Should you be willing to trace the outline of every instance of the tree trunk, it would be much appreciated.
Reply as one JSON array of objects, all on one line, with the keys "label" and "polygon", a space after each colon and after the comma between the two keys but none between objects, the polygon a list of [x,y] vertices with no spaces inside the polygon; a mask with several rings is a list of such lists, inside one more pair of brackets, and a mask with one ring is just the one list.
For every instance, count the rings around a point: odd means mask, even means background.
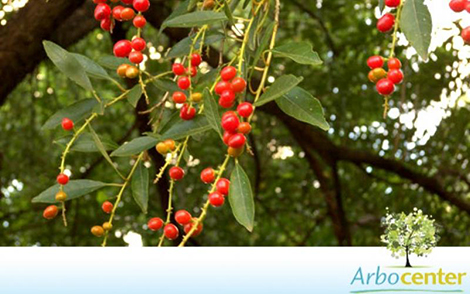
[{"label": "tree trunk", "polygon": [[412,267],[409,260],[409,248],[410,247],[406,246],[406,263],[405,267],[410,268]]}]

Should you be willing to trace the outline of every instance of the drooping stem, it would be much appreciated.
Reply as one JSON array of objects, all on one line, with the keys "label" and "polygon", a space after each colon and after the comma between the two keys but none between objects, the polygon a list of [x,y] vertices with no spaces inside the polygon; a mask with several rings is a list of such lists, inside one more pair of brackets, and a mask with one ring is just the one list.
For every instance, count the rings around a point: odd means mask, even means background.
[{"label": "drooping stem", "polygon": [[[168,192],[169,192],[168,204],[167,211],[166,209],[167,214],[166,219],[164,225],[166,225],[170,223],[172,211],[173,211],[172,201],[175,181],[174,179],[170,179],[170,184]],[[186,150],[189,139],[189,136],[187,136],[182,146],[180,154],[178,156],[177,161],[175,166],[179,166],[181,160],[184,155],[185,150]],[[164,234],[162,233],[159,240],[158,247],[162,247],[164,240]]]},{"label": "drooping stem", "polygon": [[394,26],[394,30],[392,36],[392,44],[390,53],[389,58],[393,58],[395,54],[395,49],[397,41],[397,34],[399,27],[400,19],[403,5],[403,1],[402,1],[399,6],[397,10],[397,13]]},{"label": "drooping stem", "polygon": [[[115,216],[116,211],[120,202],[122,198],[122,196],[132,177],[137,167],[142,159],[144,153],[143,152],[139,154],[139,155],[131,169],[131,170],[125,180],[118,194],[111,213],[108,223],[112,225],[113,220]],[[106,232],[102,245],[102,247],[105,247],[107,242],[108,234],[110,232]]]},{"label": "drooping stem", "polygon": [[[203,221],[206,216],[210,204],[209,200],[207,200],[203,207],[200,215],[197,219],[193,221],[191,230],[187,233],[181,242],[178,246],[179,247],[183,247],[195,231],[199,225]],[[209,189],[209,194],[215,192],[217,182],[219,181],[223,174],[229,162],[231,157],[227,154],[225,159],[221,166],[220,167],[217,172],[217,177],[212,185],[210,191]]]}]

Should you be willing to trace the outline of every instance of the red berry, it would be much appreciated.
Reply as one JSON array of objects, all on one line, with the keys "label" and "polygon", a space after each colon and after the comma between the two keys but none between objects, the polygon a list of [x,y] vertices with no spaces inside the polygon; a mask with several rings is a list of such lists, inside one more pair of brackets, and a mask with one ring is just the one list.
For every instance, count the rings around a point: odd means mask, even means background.
[{"label": "red berry", "polygon": [[195,77],[197,74],[197,68],[193,66],[192,66],[187,69],[187,73],[192,77]]},{"label": "red berry", "polygon": [[224,132],[223,136],[223,140],[224,144],[228,145],[228,141],[230,138],[234,133],[232,132]]},{"label": "red berry", "polygon": [[236,112],[232,111],[226,111],[224,114],[223,112],[222,119],[223,120],[228,117],[231,116],[237,116]]},{"label": "red berry", "polygon": [[237,116],[233,115],[223,118],[221,123],[222,127],[225,131],[233,133],[236,132],[237,129],[240,123],[240,122]]},{"label": "red berry", "polygon": [[133,49],[137,51],[143,51],[146,47],[146,41],[142,38],[136,37],[138,38],[134,38],[131,42]]},{"label": "red berry", "polygon": [[121,19],[125,21],[133,19],[135,15],[135,11],[132,8],[126,7],[121,11]]},{"label": "red berry", "polygon": [[[238,133],[231,136],[228,141],[228,146],[237,149],[243,147],[246,141],[246,139],[244,135]],[[393,86],[393,83],[392,84]]]},{"label": "red berry", "polygon": [[399,6],[401,2],[401,0],[385,0],[385,5],[388,7],[395,8]]},{"label": "red berry", "polygon": [[189,78],[187,77],[180,77],[177,82],[178,86],[180,89],[185,90],[189,88],[191,84],[191,82]]},{"label": "red berry", "polygon": [[108,214],[112,212],[113,208],[113,204],[111,202],[107,201],[106,201],[104,202],[103,202],[102,206],[102,210],[106,213]]},{"label": "red berry", "polygon": [[237,108],[237,111],[240,116],[244,118],[248,118],[253,112],[253,106],[251,103],[247,102],[242,102],[244,103],[239,104]]},{"label": "red berry", "polygon": [[169,239],[169,240],[173,240],[177,238],[179,235],[179,231],[177,227],[173,224],[170,223],[170,224],[165,225],[164,229],[164,233],[165,237]]},{"label": "red berry", "polygon": [[49,205],[43,212],[43,217],[47,219],[52,219],[56,217],[58,213],[58,207],[55,205]]},{"label": "red berry", "polygon": [[132,51],[129,55],[129,61],[133,63],[138,64],[142,62],[144,57],[143,58],[143,54],[139,51]]},{"label": "red berry", "polygon": [[68,183],[69,179],[69,177],[65,174],[59,174],[57,177],[57,182],[61,185],[66,185]]},{"label": "red berry", "polygon": [[120,58],[126,57],[131,53],[132,49],[132,45],[130,41],[128,40],[121,40],[115,43],[113,50],[114,54],[117,57],[122,57]]},{"label": "red berry", "polygon": [[195,67],[199,66],[202,61],[201,55],[197,53],[193,53],[195,54],[192,54],[191,59],[191,64],[194,68]]},{"label": "red berry", "polygon": [[137,28],[142,28],[146,25],[146,21],[145,17],[141,15],[137,15],[134,19],[133,21],[133,25]]},{"label": "red berry", "polygon": [[390,58],[388,61],[387,65],[389,70],[394,69],[400,69],[402,65],[401,64],[400,60],[397,58]]},{"label": "red berry", "polygon": [[209,196],[209,201],[211,205],[215,207],[219,207],[223,205],[225,200],[223,195],[219,192],[216,191],[216,192],[211,193]]},{"label": "red berry", "polygon": [[379,94],[385,96],[392,94],[395,88],[393,82],[386,78],[379,80],[376,85],[376,88]]},{"label": "red berry", "polygon": [[402,82],[404,77],[404,76],[401,70],[397,69],[393,69],[388,72],[388,79],[394,83],[394,84],[398,84]]},{"label": "red berry", "polygon": [[107,0],[93,0],[93,3],[97,4],[102,3],[106,3]]},{"label": "red berry", "polygon": [[133,2],[133,0],[120,0],[125,4],[132,4]]},{"label": "red berry", "polygon": [[380,18],[377,23],[377,28],[380,32],[385,33],[391,30],[393,27],[395,23],[395,18],[393,14],[387,13]]},{"label": "red berry", "polygon": [[[184,230],[185,234],[188,234],[191,230],[193,226],[195,221],[196,221],[196,218],[193,218],[191,223],[184,225]],[[202,232],[203,228],[203,224],[201,223],[199,223],[197,227],[192,234],[191,237],[196,237]]]},{"label": "red berry", "polygon": [[243,78],[239,77],[235,78],[234,78],[231,83],[232,89],[235,93],[239,93],[243,92],[246,88],[246,82]]},{"label": "red berry", "polygon": [[180,180],[184,177],[185,173],[184,170],[180,167],[175,166],[175,167],[170,168],[169,173],[171,179],[178,181],[176,180]]},{"label": "red berry", "polygon": [[465,10],[467,4],[467,0],[451,0],[449,4],[450,8],[455,12],[463,12],[461,11]]},{"label": "red berry", "polygon": [[189,104],[184,104],[182,108],[180,110],[180,118],[184,120],[191,120],[195,117],[196,113],[196,109],[195,108],[188,105]]},{"label": "red berry", "polygon": [[150,6],[150,4],[149,0],[134,0],[133,3],[133,5],[134,9],[140,12],[143,12],[148,10]]},{"label": "red berry", "polygon": [[111,19],[107,18],[109,19],[105,19],[101,20],[100,25],[101,28],[106,31],[110,31],[111,29],[112,24]]},{"label": "red berry", "polygon": [[177,91],[179,92],[174,92],[172,97],[174,102],[177,103],[182,103],[186,102],[187,98],[185,94],[186,93],[181,92]]},{"label": "red berry", "polygon": [[380,56],[370,56],[367,61],[367,65],[372,69],[379,68],[383,66],[384,62],[383,58]]},{"label": "red berry", "polygon": [[112,15],[114,19],[120,21],[122,20],[121,15],[122,11],[124,8],[123,6],[119,5],[115,6],[112,10]]},{"label": "red berry", "polygon": [[185,225],[191,222],[192,217],[190,213],[188,211],[184,210],[180,210],[176,212],[175,217],[176,222],[177,222],[182,225]]},{"label": "red berry", "polygon": [[462,37],[465,43],[470,44],[470,27],[467,27],[463,29],[461,33],[461,37]]},{"label": "red berry", "polygon": [[172,67],[172,70],[175,75],[179,76],[184,74],[185,72],[185,68],[182,64],[178,63],[174,63]]},{"label": "red berry", "polygon": [[154,217],[149,220],[147,224],[148,228],[153,231],[156,231],[162,228],[163,224],[163,220],[162,219],[158,217]]},{"label": "red berry", "polygon": [[465,9],[469,14],[470,12],[470,1],[467,1],[465,8]]},{"label": "red berry", "polygon": [[216,188],[218,192],[224,195],[228,195],[229,192],[230,182],[229,180],[225,178],[222,178],[218,180],[216,184]]},{"label": "red berry", "polygon": [[63,118],[61,123],[62,127],[65,131],[69,131],[73,129],[74,125],[73,121],[67,118]]},{"label": "red berry", "polygon": [[232,79],[236,76],[237,72],[236,68],[231,66],[226,66],[228,67],[223,68],[220,75],[221,75],[222,80],[226,81],[230,81]]},{"label": "red berry", "polygon": [[211,168],[206,168],[201,172],[200,177],[203,182],[207,184],[210,183],[212,183],[215,179],[215,173],[213,169]]},{"label": "red berry", "polygon": [[99,3],[95,8],[94,12],[94,16],[96,20],[100,21],[104,19],[109,18],[111,14],[111,9],[108,4],[103,3]]},{"label": "red berry", "polygon": [[224,90],[220,96],[220,99],[225,100],[228,102],[234,102],[236,97],[235,98],[235,93],[231,90]]},{"label": "red berry", "polygon": [[229,108],[233,107],[234,103],[234,100],[222,99],[221,97],[219,100],[219,105],[223,108]]},{"label": "red berry", "polygon": [[221,95],[224,91],[233,89],[232,88],[232,86],[230,82],[225,81],[221,81],[217,83],[215,89],[216,94]]},{"label": "red berry", "polygon": [[250,133],[252,129],[250,123],[248,122],[241,122],[237,129],[238,132],[246,135],[246,134]]}]

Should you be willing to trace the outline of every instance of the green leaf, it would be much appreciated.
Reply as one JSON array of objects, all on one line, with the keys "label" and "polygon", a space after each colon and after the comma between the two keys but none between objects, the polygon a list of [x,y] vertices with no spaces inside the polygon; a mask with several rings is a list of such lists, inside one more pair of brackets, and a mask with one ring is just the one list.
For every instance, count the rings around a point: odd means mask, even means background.
[{"label": "green leaf", "polygon": [[424,0],[407,0],[404,4],[401,15],[400,22],[400,27],[408,40],[423,60],[427,60],[429,47],[431,42],[432,20],[428,7],[424,4]]},{"label": "green leaf", "polygon": [[177,16],[165,22],[165,27],[172,27],[187,28],[209,24],[211,24],[219,21],[223,21],[228,20],[224,13],[211,11],[197,11],[195,12],[189,13]]},{"label": "green leaf", "polygon": [[136,169],[131,182],[132,194],[134,199],[141,209],[144,214],[148,213],[147,212],[148,206],[148,201],[149,179],[149,173],[147,169],[141,161]]},{"label": "green leaf", "polygon": [[[190,53],[191,47],[192,41],[193,43],[192,37],[186,37],[174,45],[168,53],[167,57],[170,58],[174,58],[188,55]],[[225,35],[218,33],[212,33],[214,34],[209,34],[205,37],[204,41],[204,45],[210,45],[219,41],[223,39]],[[200,48],[201,40],[202,39],[198,39],[194,47],[196,50]]]},{"label": "green leaf", "polygon": [[120,65],[125,63],[131,65],[133,64],[126,58],[120,58],[113,56],[109,55],[107,56],[101,57],[98,61],[99,64],[104,67],[112,70],[116,70]]},{"label": "green leaf", "polygon": [[228,20],[230,25],[235,25],[233,15],[230,7],[228,3],[227,2],[229,1],[224,1],[226,2],[224,6],[224,12]]},{"label": "green leaf", "polygon": [[382,12],[385,8],[385,0],[379,0],[379,11]]},{"label": "green leaf", "polygon": [[253,61],[253,65],[256,65],[261,57],[264,51],[267,47],[272,36],[272,32],[275,24],[273,21],[269,21],[269,23],[266,28],[259,44],[254,55]]},{"label": "green leaf", "polygon": [[319,65],[323,63],[319,56],[316,52],[312,50],[312,46],[306,42],[292,42],[274,48],[272,51],[274,54],[280,57],[287,57],[300,64],[311,65]]},{"label": "green leaf", "polygon": [[[92,134],[88,133],[82,133],[75,141],[70,150],[78,152],[99,152],[100,150],[96,144]],[[105,139],[100,137],[100,140],[103,146],[106,151],[110,151],[114,150],[119,147],[113,140]],[[71,140],[72,136],[71,135],[58,139],[54,143],[65,147],[70,140]]]},{"label": "green leaf", "polygon": [[214,98],[211,94],[209,90],[206,88],[203,93],[204,97],[204,113],[207,119],[207,120],[211,126],[220,136],[222,139],[221,122],[221,117],[219,113],[218,106],[218,105]]},{"label": "green leaf", "polygon": [[284,75],[277,79],[276,80],[259,99],[254,105],[258,107],[278,98],[287,93],[300,83],[303,79],[303,77],[296,77],[292,75]]},{"label": "green leaf", "polygon": [[283,112],[295,118],[300,121],[308,123],[315,126],[319,127],[325,131],[329,129],[329,126],[325,119],[322,107],[319,101],[315,98],[309,93],[300,87],[296,87],[290,91],[282,96],[276,99],[276,102]]},{"label": "green leaf", "polygon": [[104,70],[105,69],[89,58],[80,54],[72,53],[73,56],[78,60],[81,65],[85,70],[89,77],[97,79],[100,79],[111,80],[111,78],[108,73]]},{"label": "green leaf", "polygon": [[205,116],[197,115],[194,119],[187,121],[181,119],[177,122],[169,127],[167,131],[163,133],[162,138],[165,139],[169,139],[178,140],[190,136],[205,132],[212,128]]},{"label": "green leaf", "polygon": [[95,144],[98,148],[100,152],[107,162],[108,162],[121,178],[125,178],[120,172],[108,154],[106,149],[104,145],[101,141],[101,140],[94,130],[91,125],[88,125],[89,128]]},{"label": "green leaf", "polygon": [[135,108],[142,95],[142,87],[140,84],[136,84],[129,92],[127,95],[127,99],[130,104]]},{"label": "green leaf", "polygon": [[156,146],[156,145],[160,140],[157,139],[152,137],[146,136],[142,136],[144,137],[139,137],[129,142],[122,145],[112,153],[111,152],[111,156],[119,156],[117,157],[129,156],[137,154],[141,152],[149,149]]},{"label": "green leaf", "polygon": [[76,102],[60,110],[50,117],[42,127],[43,130],[52,129],[60,125],[63,118],[68,118],[72,120],[75,124],[86,117],[91,113],[93,109],[98,103],[96,99],[84,99]]},{"label": "green leaf", "polygon": [[234,215],[235,219],[249,231],[252,232],[254,224],[254,217],[255,213],[254,200],[253,194],[249,178],[241,166],[237,163],[231,175],[230,179],[229,200],[233,215]]},{"label": "green leaf", "polygon": [[70,53],[61,47],[54,43],[49,41],[43,41],[43,45],[47,55],[56,66],[61,71],[69,78],[87,90],[93,91],[93,88],[85,70],[75,56]]},{"label": "green leaf", "polygon": [[[86,195],[103,187],[107,185],[106,183],[90,180],[83,179],[79,180],[70,180],[68,184],[62,187],[64,191],[67,195],[67,201]],[[40,194],[32,199],[32,203],[56,203],[55,196],[59,189],[60,185],[58,183],[44,191]]]},{"label": "green leaf", "polygon": [[164,21],[161,26],[159,31],[159,35],[167,26],[167,23],[171,20],[188,12],[188,9],[190,5],[191,0],[185,0],[178,5]]},{"label": "green leaf", "polygon": [[152,81],[152,84],[157,88],[165,92],[170,92],[181,91],[181,90],[173,80],[172,80],[164,78],[160,79],[157,79]]}]

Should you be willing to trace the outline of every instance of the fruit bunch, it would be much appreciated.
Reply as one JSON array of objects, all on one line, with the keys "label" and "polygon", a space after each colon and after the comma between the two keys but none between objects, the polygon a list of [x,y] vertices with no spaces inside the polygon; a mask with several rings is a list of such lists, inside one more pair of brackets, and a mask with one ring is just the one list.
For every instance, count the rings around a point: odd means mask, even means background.
[{"label": "fruit bunch", "polygon": [[388,59],[387,65],[388,71],[383,68],[385,60],[382,56],[372,56],[367,60],[367,64],[371,70],[368,75],[369,80],[374,83],[379,94],[384,96],[388,96],[392,94],[395,89],[395,85],[400,84],[403,80],[404,76],[401,70],[401,63],[399,59],[394,57]]},{"label": "fruit bunch", "polygon": [[[147,226],[151,231],[159,231],[163,226],[163,233],[162,237],[173,240],[179,237],[179,230],[177,226],[168,222],[165,223],[160,217],[153,217],[148,221]],[[208,200],[213,207],[221,207],[225,201],[225,196],[229,194],[230,181],[225,178],[220,178],[216,184],[216,190],[208,195]],[[197,221],[197,218],[193,217],[187,210],[178,210],[174,216],[177,223],[182,226],[185,234],[189,233]],[[215,172],[212,168],[206,168],[201,173],[201,180],[206,184],[210,184],[214,182],[216,177]],[[180,179],[184,176],[184,172],[178,168],[172,172],[170,168],[170,177],[175,180]],[[197,237],[203,230],[203,223],[198,223],[196,228],[190,237]]]},{"label": "fruit bunch", "polygon": [[[146,20],[142,13],[148,10],[150,6],[149,0],[121,0],[123,5],[117,4],[112,8],[107,4],[107,0],[93,0],[96,5],[94,13],[95,19],[101,22],[101,28],[106,31],[112,31],[116,21],[122,22],[127,21],[132,21],[135,28],[137,28],[137,35],[135,35],[131,41],[127,40],[121,40],[114,44],[113,50],[115,57],[128,58],[131,63],[140,64],[144,58],[142,52],[146,47],[146,42],[140,35],[140,31],[146,24]],[[120,77],[134,79],[139,73],[137,67],[125,63],[118,67],[117,73]],[[114,3],[116,3],[120,0],[110,0]]]},{"label": "fruit bunch", "polygon": [[[403,80],[404,76],[401,70],[401,63],[398,58],[394,57],[397,38],[398,24],[397,17],[400,16],[401,10],[403,6],[403,0],[385,0],[384,3],[391,11],[382,15],[377,22],[377,29],[383,33],[391,33],[393,39],[390,54],[388,58],[377,55],[369,57],[367,63],[370,69],[368,76],[369,80],[376,85],[377,92],[384,97],[385,101],[384,106],[384,117],[385,119],[388,109],[388,99],[390,95],[392,95],[395,90],[395,85],[400,84]],[[386,61],[387,62],[388,72],[383,68]],[[396,9],[396,13],[392,11]]]},{"label": "fruit bunch", "polygon": [[195,117],[196,113],[196,109],[192,105],[193,102],[197,103],[202,101],[202,93],[192,93],[190,97],[191,103],[187,103],[187,96],[185,92],[182,92],[191,88],[191,79],[197,75],[197,69],[202,61],[202,56],[198,53],[192,53],[190,60],[190,65],[186,69],[183,64],[179,63],[174,63],[172,67],[172,72],[178,77],[177,82],[178,87],[183,91],[175,91],[172,96],[173,101],[178,104],[183,104],[180,110],[180,118],[184,120],[191,120]]},{"label": "fruit bunch", "polygon": [[[455,12],[459,13],[464,11],[464,10],[470,13],[470,1],[468,0],[451,0],[449,4],[450,8]],[[470,26],[469,26],[461,30],[461,36],[465,43],[470,44]]]}]

